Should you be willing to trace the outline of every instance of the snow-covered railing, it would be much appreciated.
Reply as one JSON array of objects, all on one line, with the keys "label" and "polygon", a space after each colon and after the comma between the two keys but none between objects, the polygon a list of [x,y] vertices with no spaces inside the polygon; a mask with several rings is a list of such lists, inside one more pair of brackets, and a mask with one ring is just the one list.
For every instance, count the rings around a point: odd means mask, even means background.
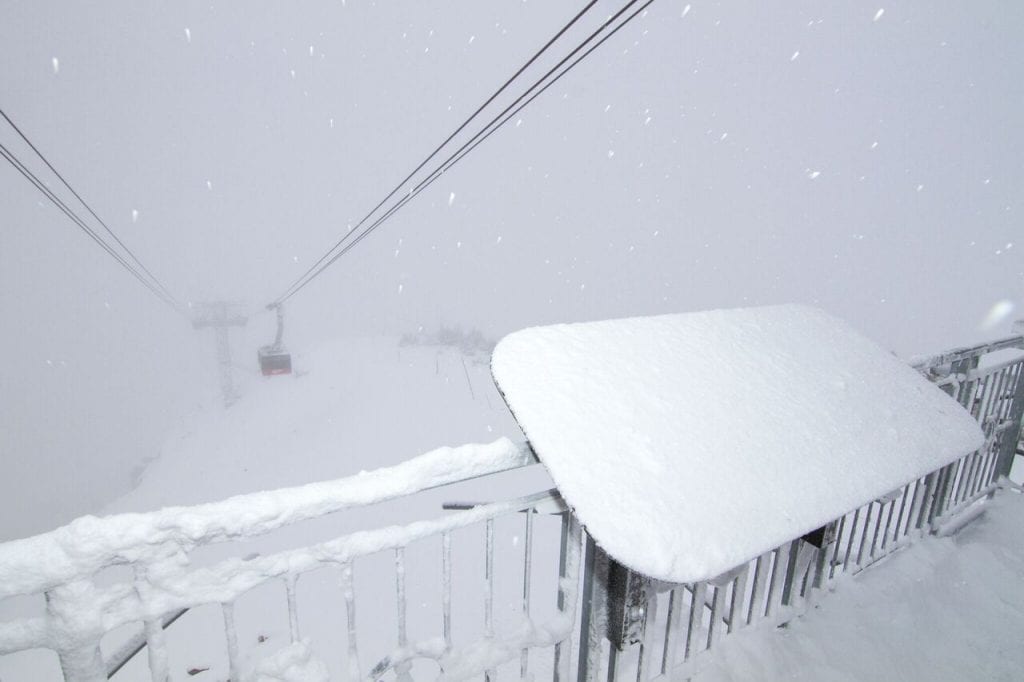
[{"label": "snow-covered railing", "polygon": [[[393,467],[335,481],[236,497],[218,503],[101,518],[85,517],[51,533],[0,545],[0,600],[17,595],[46,595],[45,614],[0,623],[0,656],[40,646],[57,652],[66,681],[99,682],[144,641],[152,681],[168,682],[172,665],[164,623],[187,609],[217,608],[225,672],[235,682],[247,679],[236,611],[253,592],[269,585],[279,585],[286,607],[289,645],[259,665],[268,680],[290,667],[311,679],[327,679],[326,655],[341,680],[410,679],[430,661],[434,675],[455,680],[481,673],[494,680],[498,666],[517,666],[519,675],[568,680],[575,652],[579,680],[664,679],[690,676],[722,637],[759,624],[780,624],[798,616],[840,576],[857,572],[924,534],[952,532],[995,490],[1011,465],[1024,411],[1024,355],[1023,337],[1015,337],[918,361],[914,366],[964,406],[981,423],[986,442],[981,448],[830,521],[818,530],[788,541],[712,579],[678,585],[652,580],[613,561],[586,533],[556,490],[536,490],[523,496],[491,503],[456,505],[461,511],[427,520],[351,532],[298,548],[251,555],[232,544],[334,514],[521,467],[535,461],[530,448],[502,439],[490,445],[440,449]],[[299,578],[320,570],[334,576],[316,593],[317,611],[331,610],[329,599],[336,599],[345,619],[337,645],[312,651],[301,633],[311,612],[299,608]],[[411,636],[409,600],[423,597],[406,582],[427,569],[411,553],[425,546],[432,565],[429,583],[438,607],[430,613],[430,632]],[[469,527],[479,528],[482,583],[466,591],[453,574],[453,543]],[[494,595],[511,564],[521,566],[513,625],[508,627],[509,600]],[[103,656],[100,641],[110,632],[133,625],[142,631]],[[452,602],[471,592],[482,613],[466,628]],[[390,652],[374,653],[368,666],[359,643],[383,637],[393,641]],[[230,557],[199,566],[191,560],[203,548],[221,548]],[[355,564],[383,552],[391,556],[376,576]],[[129,579],[111,584],[99,575],[111,568],[130,571]],[[356,618],[356,601],[368,592],[374,611]],[[559,560],[548,581],[538,556]],[[531,649],[552,648],[551,662],[530,657]],[[386,619],[396,624],[388,635],[378,631]],[[452,634],[459,626],[472,635],[468,640]],[[549,534],[534,530],[557,519]],[[190,613],[175,630],[189,628]]]},{"label": "snow-covered railing", "polygon": [[[1024,397],[1024,339],[1019,336],[914,361],[913,366],[944,389],[980,422],[986,438],[982,448],[861,506],[802,537],[795,538],[715,578],[686,585],[653,581],[620,565],[588,539],[584,577],[579,680],[654,680],[685,679],[698,673],[701,662],[723,637],[758,624],[780,625],[800,615],[842,575],[860,571],[925,534],[953,532],[976,515],[976,505],[1003,485],[1020,439]],[[989,357],[1007,350],[1017,351],[992,363]]]},{"label": "snow-covered railing", "polygon": [[[519,657],[525,676],[530,648],[554,647],[555,670],[566,680],[569,668],[568,653],[577,600],[581,531],[554,491],[542,491],[429,520],[360,531],[297,549],[225,560],[200,568],[191,567],[190,555],[201,546],[261,536],[281,528],[349,508],[370,505],[473,478],[521,467],[534,462],[529,448],[504,439],[491,444],[439,449],[393,467],[330,482],[235,497],[218,503],[101,518],[85,517],[53,532],[0,545],[0,599],[18,595],[46,594],[46,612],[43,616],[0,623],[0,655],[38,647],[55,650],[67,682],[99,682],[124,664],[120,653],[103,658],[100,645],[103,636],[125,625],[142,624],[152,681],[165,682],[171,678],[163,623],[183,610],[213,603],[222,609],[224,643],[231,680],[244,680],[235,621],[235,601],[258,586],[273,581],[284,582],[292,647],[279,656],[282,667],[309,657],[301,638],[295,586],[301,575],[326,567],[337,571],[337,589],[347,612],[347,648],[343,668],[350,680],[379,679],[390,673],[406,680],[414,659],[433,659],[448,677],[462,678]],[[353,568],[356,559],[385,551],[393,551],[395,606],[398,612],[394,651],[368,670],[360,665]],[[452,637],[452,537],[460,529],[482,524],[486,530],[486,581],[480,593],[486,614],[475,643],[454,647]],[[522,617],[515,632],[498,637],[494,621],[494,531],[496,519],[520,512],[525,526]],[[406,549],[411,543],[435,538],[440,578],[436,587],[442,606],[435,636],[415,642],[406,634]],[[561,554],[556,615],[543,624],[530,619],[530,607],[534,517],[538,511],[561,514]],[[133,579],[105,586],[94,578],[105,568],[130,564]],[[132,652],[138,646],[130,639],[121,650]]]}]

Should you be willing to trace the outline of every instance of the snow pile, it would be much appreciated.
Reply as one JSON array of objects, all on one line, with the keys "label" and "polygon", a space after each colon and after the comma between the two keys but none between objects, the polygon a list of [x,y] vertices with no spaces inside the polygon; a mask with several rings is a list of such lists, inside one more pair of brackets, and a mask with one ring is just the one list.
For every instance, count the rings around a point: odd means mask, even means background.
[{"label": "snow pile", "polygon": [[325,663],[313,655],[309,641],[304,639],[287,646],[259,662],[250,674],[244,677],[245,682],[330,682],[330,675]]},{"label": "snow pile", "polygon": [[492,372],[515,416],[562,493],[599,544],[622,563],[653,577],[677,583],[708,579],[978,448],[984,440],[978,425],[959,405],[905,364],[834,317],[804,306],[776,306],[535,328],[514,333],[499,342],[492,359]]},{"label": "snow pile", "polygon": [[927,538],[840,585],[807,614],[781,629],[756,629],[723,638],[696,678],[704,682],[747,682],[783,680],[815,682],[844,682],[853,680],[1020,680],[1024,657],[1019,634],[1024,626],[1024,526],[1019,522],[1024,512],[1024,497],[1008,491],[986,504],[988,514],[950,538]]}]

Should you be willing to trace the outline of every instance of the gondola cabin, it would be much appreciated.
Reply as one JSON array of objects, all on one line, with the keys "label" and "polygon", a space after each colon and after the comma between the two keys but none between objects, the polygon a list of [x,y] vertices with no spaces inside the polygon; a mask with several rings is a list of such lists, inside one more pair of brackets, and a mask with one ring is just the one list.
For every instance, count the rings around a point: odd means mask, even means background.
[{"label": "gondola cabin", "polygon": [[262,375],[267,376],[287,374],[292,373],[291,356],[284,348],[269,346],[258,349],[258,359]]}]

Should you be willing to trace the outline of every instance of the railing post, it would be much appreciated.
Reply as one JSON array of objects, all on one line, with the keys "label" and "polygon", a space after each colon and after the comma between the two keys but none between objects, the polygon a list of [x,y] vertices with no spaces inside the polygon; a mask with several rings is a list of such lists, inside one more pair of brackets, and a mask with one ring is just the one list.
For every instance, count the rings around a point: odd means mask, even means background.
[{"label": "railing post", "polygon": [[608,566],[607,557],[599,548],[591,536],[587,534],[586,539],[582,593],[581,615],[579,623],[579,640],[580,644],[577,669],[577,682],[594,682],[599,677],[603,635],[607,629],[606,591]]},{"label": "railing post", "polygon": [[957,389],[953,396],[960,404],[973,414],[971,407],[974,392],[973,389],[977,383],[977,379],[969,379],[970,372],[978,367],[980,356],[975,355],[951,363],[951,374],[956,377],[964,376],[964,382],[957,381]]},{"label": "railing post", "polygon": [[1012,425],[1000,435],[997,466],[994,478],[1001,476],[1009,476],[1018,443],[1021,437],[1021,423],[1024,418],[1024,360],[1017,367],[1015,386],[1012,395],[1012,402],[1008,417]]},{"label": "railing post", "polygon": [[85,605],[93,603],[95,587],[89,580],[78,580],[57,587],[46,593],[47,617],[49,626],[60,646],[57,651],[65,682],[106,682],[107,676],[99,645],[103,632],[100,615]]},{"label": "railing post", "polygon": [[[562,516],[561,547],[559,565],[559,585],[557,603],[559,611],[569,616],[570,623],[575,622],[579,580],[580,558],[582,547],[582,527],[571,511],[565,511]],[[571,667],[570,659],[572,651],[572,625],[565,639],[554,645],[554,682],[569,682]]]}]

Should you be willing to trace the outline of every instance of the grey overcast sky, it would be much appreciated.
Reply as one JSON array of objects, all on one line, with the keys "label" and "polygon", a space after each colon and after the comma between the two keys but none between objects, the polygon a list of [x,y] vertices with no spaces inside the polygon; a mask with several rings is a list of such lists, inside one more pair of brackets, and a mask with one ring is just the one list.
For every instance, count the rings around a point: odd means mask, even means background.
[{"label": "grey overcast sky", "polygon": [[[724,2],[656,0],[648,10],[291,301],[288,310],[292,345],[344,334],[399,333],[446,323],[479,328],[492,337],[533,324],[798,301],[820,305],[901,354],[927,352],[1005,334],[1024,300],[1021,188],[1024,184],[1024,4],[1015,2]],[[299,3],[3,0],[0,27],[0,104],[152,271],[184,302],[228,297],[256,307],[276,297],[584,4],[562,0],[341,1]],[[36,531],[94,507],[129,484],[130,473],[215,387],[211,344],[131,279],[5,163],[0,166],[0,459],[4,468],[0,511],[29,518],[23,529]],[[258,316],[235,350],[247,363],[272,321]],[[42,174],[42,167],[4,124],[0,141]],[[622,5],[601,0],[587,26]]]}]

